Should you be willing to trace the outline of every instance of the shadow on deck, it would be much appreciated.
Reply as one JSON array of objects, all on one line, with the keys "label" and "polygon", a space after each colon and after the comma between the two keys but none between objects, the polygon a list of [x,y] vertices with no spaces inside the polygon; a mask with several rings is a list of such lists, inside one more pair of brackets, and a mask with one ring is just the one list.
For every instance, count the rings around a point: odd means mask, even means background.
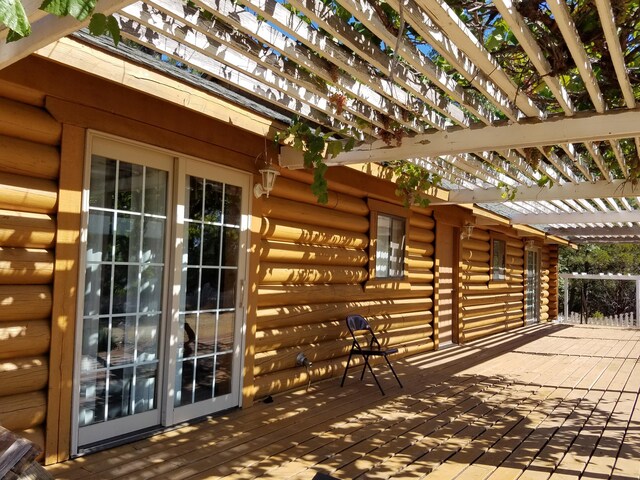
[{"label": "shadow on deck", "polygon": [[234,411],[140,441],[49,467],[55,478],[197,479],[230,478],[312,479],[318,472],[341,479],[417,478],[441,479],[520,478],[524,479],[563,478],[640,478],[640,433],[640,332],[633,330],[541,325],[526,327],[461,346],[417,355],[395,362],[405,388],[400,388],[390,374],[379,375],[388,394],[382,397],[369,374],[359,383],[356,368],[343,389],[339,377],[319,383],[311,388],[277,396],[271,404],[260,403],[249,409]]}]

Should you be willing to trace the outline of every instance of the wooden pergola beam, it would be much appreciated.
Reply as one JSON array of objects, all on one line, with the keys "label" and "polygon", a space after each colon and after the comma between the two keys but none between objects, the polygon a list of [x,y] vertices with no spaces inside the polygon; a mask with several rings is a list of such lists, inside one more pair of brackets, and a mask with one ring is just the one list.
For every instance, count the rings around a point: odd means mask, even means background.
[{"label": "wooden pergola beam", "polygon": [[[38,14],[36,21],[32,21],[32,34],[16,42],[5,43],[3,39],[0,51],[0,70],[17,61],[26,57],[37,50],[88,25],[90,18],[80,22],[71,16],[59,17],[50,14],[45,16]],[[112,14],[128,4],[132,3],[132,0],[101,0],[96,4],[95,13],[102,13],[106,15]]]},{"label": "wooden pergola beam", "polygon": [[534,103],[513,81],[504,71],[493,57],[484,47],[474,34],[444,0],[417,0],[417,4],[423,9],[448,38],[459,49],[466,54],[473,64],[487,76],[509,98],[515,100],[515,104],[526,116],[543,118],[545,114]]},{"label": "wooden pergola beam", "polygon": [[493,125],[464,130],[450,129],[446,131],[422,134],[403,139],[401,147],[390,147],[381,140],[359,146],[352,151],[343,153],[336,157],[328,160],[329,165],[398,160],[409,158],[445,155],[453,155],[468,152],[502,150],[553,145],[567,143],[576,143],[635,137],[640,134],[640,109],[634,109],[609,111],[603,114],[592,113],[586,114],[577,114],[572,117],[554,117],[543,122],[519,123],[497,126]]},{"label": "wooden pergola beam", "polygon": [[603,96],[592,68],[591,61],[580,39],[581,38],[569,11],[566,0],[547,0],[547,4],[552,13],[565,41],[587,90],[591,100],[597,112],[601,113],[605,111],[606,107]]},{"label": "wooden pergola beam", "polygon": [[544,225],[565,224],[569,225],[578,224],[600,224],[624,222],[640,222],[640,212],[636,211],[622,211],[618,212],[581,212],[563,213],[541,214],[522,214],[511,216],[511,222],[515,224],[540,225]]},{"label": "wooden pergola beam", "polygon": [[[602,181],[590,183],[555,185],[551,187],[518,187],[514,202],[564,200],[577,198],[582,199],[596,199],[608,197],[615,198],[636,196],[640,190],[640,186],[636,187],[625,180],[614,180],[610,182]],[[504,201],[501,188],[493,189],[479,189],[467,191],[451,191],[449,197],[449,203],[500,203]]]},{"label": "wooden pergola beam", "polygon": [[517,10],[513,0],[494,0],[494,4],[508,25],[536,69],[564,111],[566,115],[570,116],[574,114],[574,108],[571,100],[565,88],[560,82],[557,76],[550,75],[553,69],[529,28],[524,18]]}]

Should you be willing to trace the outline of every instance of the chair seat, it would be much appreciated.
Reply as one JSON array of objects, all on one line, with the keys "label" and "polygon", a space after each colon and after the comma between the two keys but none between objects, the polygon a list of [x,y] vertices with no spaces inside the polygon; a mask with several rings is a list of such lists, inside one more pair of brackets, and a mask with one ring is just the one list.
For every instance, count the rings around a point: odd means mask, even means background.
[{"label": "chair seat", "polygon": [[398,352],[398,348],[388,348],[390,349],[383,350],[369,349],[365,349],[359,350],[359,353],[361,353],[365,355],[381,355],[379,356],[393,354]]}]

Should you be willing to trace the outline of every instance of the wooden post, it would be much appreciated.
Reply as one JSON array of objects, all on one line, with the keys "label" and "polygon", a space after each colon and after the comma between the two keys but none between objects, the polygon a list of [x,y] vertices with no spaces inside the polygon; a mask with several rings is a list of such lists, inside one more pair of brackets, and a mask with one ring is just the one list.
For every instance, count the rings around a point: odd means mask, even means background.
[{"label": "wooden post", "polygon": [[640,326],[640,280],[636,280],[636,327]]},{"label": "wooden post", "polygon": [[74,345],[75,333],[79,252],[82,201],[83,173],[85,150],[85,129],[64,124],[62,136],[58,210],[57,221],[55,271],[54,276],[49,381],[46,429],[45,463],[50,464],[68,459],[70,454],[71,422],[71,409],[73,385]]},{"label": "wooden post", "polygon": [[248,290],[247,303],[245,344],[242,401],[242,407],[246,408],[252,406],[256,394],[254,369],[256,349],[257,318],[260,260],[260,252],[263,202],[262,198],[252,198],[252,211],[249,241],[251,251],[249,257],[249,272],[246,284]]},{"label": "wooden post", "polygon": [[570,280],[569,278],[565,278],[564,291],[564,318],[566,322],[568,320],[569,298],[569,284]]}]

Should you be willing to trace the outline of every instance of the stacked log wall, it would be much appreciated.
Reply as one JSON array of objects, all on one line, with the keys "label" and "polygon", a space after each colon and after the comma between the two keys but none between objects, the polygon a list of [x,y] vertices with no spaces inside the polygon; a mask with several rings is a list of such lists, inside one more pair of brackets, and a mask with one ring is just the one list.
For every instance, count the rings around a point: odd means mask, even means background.
[{"label": "stacked log wall", "polygon": [[540,291],[541,295],[540,304],[540,321],[544,322],[556,319],[558,314],[557,291],[558,286],[557,279],[558,267],[557,246],[553,245],[545,245],[541,250],[540,273]]},{"label": "stacked log wall", "polygon": [[490,268],[491,232],[476,226],[470,238],[461,241],[460,278],[462,295],[460,308],[462,324],[461,342],[466,342],[522,326],[524,322],[524,244],[518,237],[501,234],[506,241],[505,272],[505,281],[492,281]]},{"label": "stacked log wall", "polygon": [[47,411],[47,386],[49,374],[49,357],[51,332],[52,288],[54,272],[56,221],[60,159],[59,147],[61,135],[61,125],[42,109],[36,98],[31,104],[8,97],[6,90],[0,89],[0,306],[0,420],[0,424],[44,448],[45,442],[45,422]]},{"label": "stacked log wall", "polygon": [[407,275],[404,280],[377,283],[369,281],[370,209],[362,197],[331,191],[328,204],[321,207],[311,193],[307,183],[280,177],[269,199],[263,199],[254,370],[254,399],[306,384],[309,380],[306,369],[296,365],[296,356],[302,351],[313,364],[310,372],[312,381],[342,375],[352,343],[344,321],[347,314],[358,313],[369,319],[383,345],[398,346],[400,356],[433,349],[432,317],[434,220],[429,216],[415,213],[410,216],[406,254]]}]

